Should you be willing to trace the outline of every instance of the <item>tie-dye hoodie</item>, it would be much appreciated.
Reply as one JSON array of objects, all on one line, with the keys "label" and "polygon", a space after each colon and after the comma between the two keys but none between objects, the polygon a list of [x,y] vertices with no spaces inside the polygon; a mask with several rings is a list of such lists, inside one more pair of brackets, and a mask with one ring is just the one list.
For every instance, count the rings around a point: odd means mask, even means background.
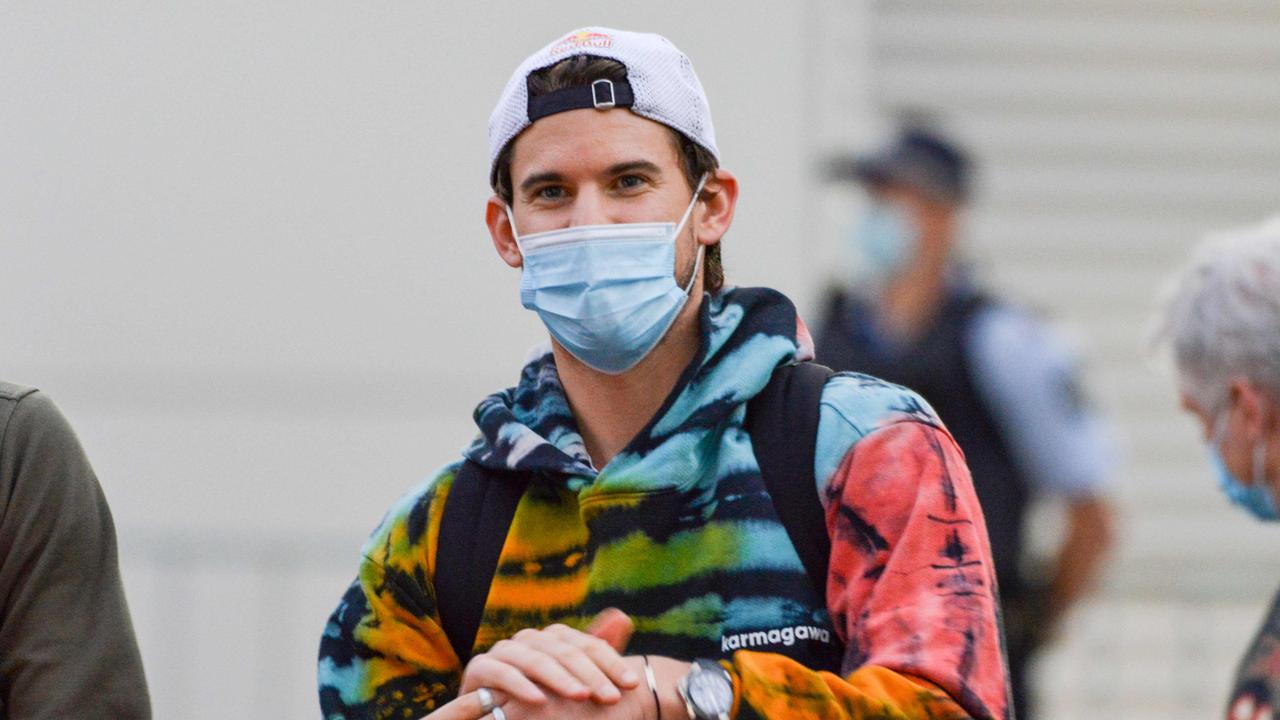
[{"label": "tie-dye hoodie", "polygon": [[[486,398],[474,412],[481,434],[463,454],[486,468],[533,471],[535,479],[516,510],[474,645],[476,654],[523,628],[563,623],[582,629],[597,612],[614,606],[630,614],[637,628],[627,653],[720,659],[732,675],[735,689],[734,718],[1008,718],[1006,683],[989,551],[983,521],[961,453],[927,405],[914,393],[864,375],[834,375],[823,391],[815,466],[833,546],[825,602],[817,598],[765,489],[744,423],[745,403],[764,387],[776,366],[812,356],[811,342],[790,301],[769,289],[737,289],[706,296],[701,312],[702,348],[652,421],[604,469],[593,469],[548,352],[525,365],[518,386]],[[364,547],[357,578],[329,620],[320,646],[320,701],[326,718],[418,718],[455,696],[463,670],[440,626],[432,586],[440,521],[460,461],[449,465],[394,506]]]}]

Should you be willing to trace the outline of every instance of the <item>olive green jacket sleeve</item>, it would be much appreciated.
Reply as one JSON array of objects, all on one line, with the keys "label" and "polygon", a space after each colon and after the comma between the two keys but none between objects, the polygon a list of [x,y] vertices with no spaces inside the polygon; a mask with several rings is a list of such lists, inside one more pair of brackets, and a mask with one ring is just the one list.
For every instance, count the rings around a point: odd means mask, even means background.
[{"label": "olive green jacket sleeve", "polygon": [[38,391],[0,382],[0,719],[107,718],[126,720],[150,718],[150,704],[140,656],[121,584],[114,524],[100,485],[72,429],[52,401]]}]

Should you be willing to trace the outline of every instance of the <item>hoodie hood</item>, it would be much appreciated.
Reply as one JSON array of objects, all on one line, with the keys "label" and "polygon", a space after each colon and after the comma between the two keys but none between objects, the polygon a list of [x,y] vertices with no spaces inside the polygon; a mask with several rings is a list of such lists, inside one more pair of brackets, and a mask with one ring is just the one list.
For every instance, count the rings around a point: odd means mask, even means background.
[{"label": "hoodie hood", "polygon": [[473,413],[480,434],[464,452],[467,458],[489,469],[530,472],[579,492],[584,489],[652,492],[696,483],[704,460],[702,448],[719,446],[705,441],[707,435],[732,425],[739,431],[746,401],[760,392],[777,366],[812,358],[812,342],[791,301],[776,291],[760,288],[735,288],[705,295],[700,310],[700,349],[654,417],[600,473],[593,467],[566,398],[549,345],[544,345],[523,368],[517,386],[488,396]]}]

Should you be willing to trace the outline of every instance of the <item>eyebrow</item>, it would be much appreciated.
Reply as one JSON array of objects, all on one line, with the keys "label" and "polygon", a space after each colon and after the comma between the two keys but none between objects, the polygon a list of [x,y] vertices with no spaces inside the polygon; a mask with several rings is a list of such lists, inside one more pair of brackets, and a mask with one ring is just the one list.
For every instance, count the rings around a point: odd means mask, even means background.
[{"label": "eyebrow", "polygon": [[541,172],[528,176],[520,185],[521,192],[528,192],[533,186],[547,182],[555,182],[562,181],[563,177],[560,173],[554,172]]},{"label": "eyebrow", "polygon": [[[634,160],[615,164],[607,168],[603,173],[607,176],[615,176],[632,172],[641,171],[655,175],[661,175],[663,170],[656,164],[646,160]],[[533,187],[542,183],[563,181],[564,176],[557,172],[550,171],[532,174],[520,183],[521,192],[527,192]]]},{"label": "eyebrow", "polygon": [[656,175],[661,175],[662,171],[660,167],[654,163],[646,160],[635,160],[619,163],[611,166],[605,171],[605,175],[614,176],[636,171],[641,171]]}]

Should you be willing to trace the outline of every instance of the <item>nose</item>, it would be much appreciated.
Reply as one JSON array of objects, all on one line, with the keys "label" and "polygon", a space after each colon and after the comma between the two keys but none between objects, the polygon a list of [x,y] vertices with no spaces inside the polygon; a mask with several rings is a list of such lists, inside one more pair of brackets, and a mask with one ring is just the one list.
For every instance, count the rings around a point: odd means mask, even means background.
[{"label": "nose", "polygon": [[570,227],[593,225],[608,224],[610,221],[607,215],[606,199],[602,191],[590,183],[580,188],[574,199],[569,223]]}]

